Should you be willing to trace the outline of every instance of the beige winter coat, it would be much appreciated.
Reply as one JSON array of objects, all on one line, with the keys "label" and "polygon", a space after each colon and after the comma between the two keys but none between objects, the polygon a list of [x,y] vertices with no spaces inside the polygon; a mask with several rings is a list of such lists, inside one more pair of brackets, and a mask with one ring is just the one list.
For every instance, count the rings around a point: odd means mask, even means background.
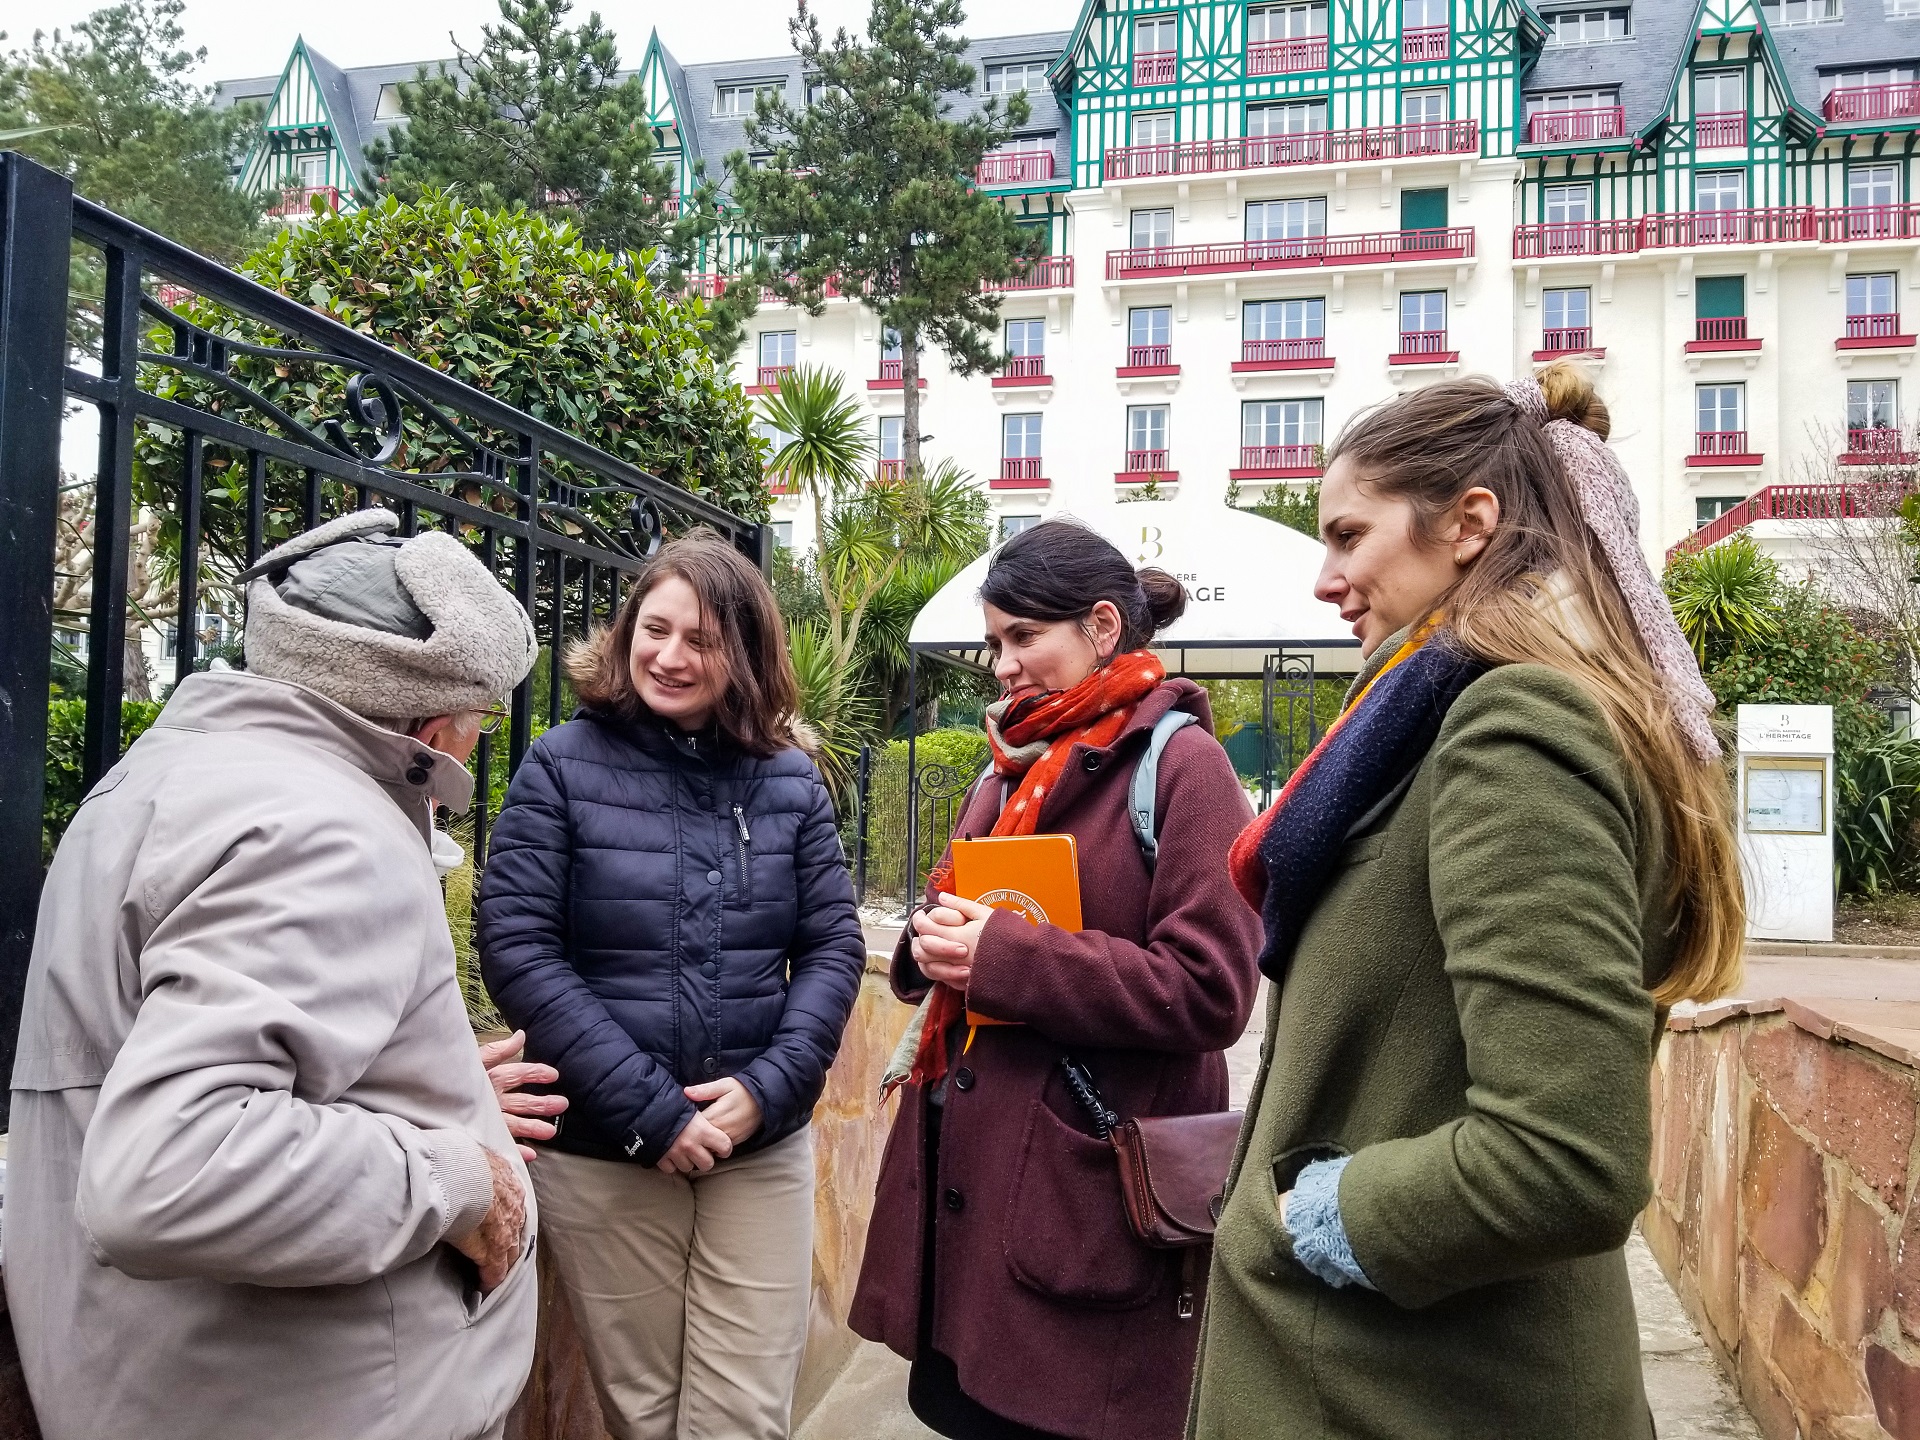
[{"label": "beige winter coat", "polygon": [[525,1256],[500,1288],[480,1298],[469,1263],[446,1243],[473,1230],[492,1201],[485,1146],[520,1163],[480,1063],[465,1014],[428,842],[428,796],[463,808],[471,783],[459,765],[295,685],[241,673],[195,674],[81,807],[47,875],[20,1030],[4,1218],[5,1288],[45,1440],[470,1440],[500,1421],[528,1375],[535,1336],[535,1277]]}]

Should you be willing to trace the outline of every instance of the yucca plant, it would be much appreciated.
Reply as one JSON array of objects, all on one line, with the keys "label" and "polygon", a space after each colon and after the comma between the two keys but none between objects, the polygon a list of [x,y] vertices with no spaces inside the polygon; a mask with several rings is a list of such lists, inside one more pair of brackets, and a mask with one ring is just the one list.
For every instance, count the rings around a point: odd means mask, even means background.
[{"label": "yucca plant", "polygon": [[1761,553],[1750,535],[1738,534],[1702,551],[1677,558],[1667,569],[1664,583],[1676,620],[1703,665],[1728,651],[1767,637],[1775,631],[1780,581],[1776,562]]},{"label": "yucca plant", "polygon": [[1920,815],[1920,740],[1886,739],[1862,749],[1840,755],[1835,778],[1835,881],[1840,892],[1878,895],[1898,886],[1913,870],[1915,821]]},{"label": "yucca plant", "polygon": [[814,512],[816,537],[826,533],[825,513],[830,501],[871,477],[873,454],[865,408],[849,393],[843,375],[831,369],[800,366],[785,374],[771,393],[759,397],[761,418],[789,437],[767,463],[768,478],[784,481],[786,486],[807,497]]}]

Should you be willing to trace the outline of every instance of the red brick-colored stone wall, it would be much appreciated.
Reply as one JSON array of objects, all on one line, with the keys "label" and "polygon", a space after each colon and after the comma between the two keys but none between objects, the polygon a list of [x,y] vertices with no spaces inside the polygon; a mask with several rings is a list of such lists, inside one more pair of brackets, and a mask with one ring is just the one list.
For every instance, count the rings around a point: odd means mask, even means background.
[{"label": "red brick-colored stone wall", "polygon": [[1641,1222],[1648,1242],[1768,1440],[1858,1440],[1885,1435],[1920,1440],[1920,1206],[1914,1205],[1916,1108],[1920,1103],[1920,1076],[1896,1046],[1877,1054],[1807,1006],[1789,1002],[1727,1007],[1673,1023],[1654,1070],[1654,1197]]}]

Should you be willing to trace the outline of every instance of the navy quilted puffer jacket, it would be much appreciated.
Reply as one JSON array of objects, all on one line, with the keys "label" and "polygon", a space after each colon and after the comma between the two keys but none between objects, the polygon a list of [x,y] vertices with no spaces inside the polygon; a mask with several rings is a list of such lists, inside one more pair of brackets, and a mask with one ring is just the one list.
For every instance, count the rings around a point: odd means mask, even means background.
[{"label": "navy quilted puffer jacket", "polygon": [[649,717],[633,724],[584,710],[535,741],[514,777],[492,834],[478,908],[483,977],[503,1016],[528,1034],[527,1057],[554,1065],[571,1103],[555,1145],[576,1153],[657,1163],[695,1111],[681,1087],[737,1075],[762,1108],[763,1128],[741,1150],[762,1148],[805,1127],[841,1040],[864,971],[865,949],[827,791],[810,760],[797,749],[758,759],[708,732],[694,739]]}]

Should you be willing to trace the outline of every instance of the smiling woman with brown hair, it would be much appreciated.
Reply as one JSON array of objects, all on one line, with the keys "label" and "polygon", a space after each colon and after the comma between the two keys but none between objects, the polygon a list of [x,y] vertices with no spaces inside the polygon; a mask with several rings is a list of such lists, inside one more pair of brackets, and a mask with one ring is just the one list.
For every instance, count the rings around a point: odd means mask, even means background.
[{"label": "smiling woman with brown hair", "polygon": [[1666,1005],[1721,995],[1736,982],[1745,918],[1711,698],[1640,550],[1632,489],[1605,445],[1607,412],[1578,371],[1560,366],[1503,388],[1485,379],[1436,384],[1361,417],[1336,444],[1319,502],[1326,557],[1316,592],[1354,626],[1364,661],[1345,713],[1233,850],[1233,877],[1265,921],[1261,967],[1274,982],[1265,1049],[1219,1227],[1190,1433],[1206,1440],[1318,1437],[1616,1440],[1651,1436],[1623,1244],[1649,1193],[1649,1069]]},{"label": "smiling woman with brown hair", "polygon": [[479,902],[483,976],[502,1014],[528,1033],[527,1057],[554,1065],[571,1106],[534,1183],[556,1272],[572,1307],[609,1431],[622,1440],[666,1440],[678,1433],[771,1440],[786,1436],[809,1308],[814,1174],[809,1122],[859,985],[866,953],[827,791],[794,737],[795,684],[778,609],[764,577],[720,536],[699,532],[667,544],[636,580],[613,625],[588,639],[569,660],[582,710],[530,746],[496,824]]}]

